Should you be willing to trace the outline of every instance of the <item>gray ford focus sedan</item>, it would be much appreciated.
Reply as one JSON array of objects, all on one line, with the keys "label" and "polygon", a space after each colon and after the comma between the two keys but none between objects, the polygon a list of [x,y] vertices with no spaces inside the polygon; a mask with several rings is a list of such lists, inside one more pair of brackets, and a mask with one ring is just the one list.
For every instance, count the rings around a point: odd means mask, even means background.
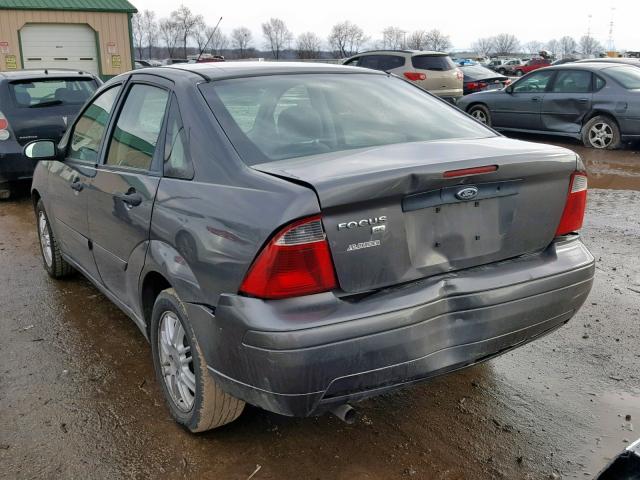
[{"label": "gray ford focus sedan", "polygon": [[579,238],[588,193],[586,171],[578,155],[561,148],[507,139],[460,111],[410,83],[387,73],[351,67],[315,64],[230,62],[153,68],[121,75],[104,84],[82,110],[59,144],[44,139],[26,145],[24,154],[38,160],[32,190],[44,267],[54,279],[79,271],[134,321],[151,344],[154,367],[172,417],[194,433],[232,422],[248,403],[286,416],[310,416],[331,410],[346,421],[352,418],[350,403],[484,361],[553,331],[568,321],[585,301],[593,282],[594,260]]}]

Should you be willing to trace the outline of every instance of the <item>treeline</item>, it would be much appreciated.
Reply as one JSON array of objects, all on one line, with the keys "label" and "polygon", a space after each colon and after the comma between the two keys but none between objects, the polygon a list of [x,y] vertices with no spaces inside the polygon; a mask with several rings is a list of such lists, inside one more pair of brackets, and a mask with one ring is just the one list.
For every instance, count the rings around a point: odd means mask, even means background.
[{"label": "treeline", "polygon": [[[326,39],[313,32],[302,32],[296,36],[282,19],[272,18],[261,25],[261,38],[255,38],[251,30],[244,26],[235,27],[228,35],[205,22],[203,16],[182,5],[166,18],[157,18],[155,12],[148,10],[135,14],[132,20],[134,47],[138,58],[184,58],[201,52],[233,58],[245,58],[263,56],[276,59],[289,58],[309,59],[318,58],[345,58],[366,49],[406,49],[429,50],[448,52],[453,46],[449,36],[436,29],[408,31],[396,26],[390,26],[384,29],[380,38],[371,38],[358,25],[348,21],[335,23]],[[520,53],[535,54],[544,49],[551,51],[557,58],[576,55],[593,56],[603,51],[602,45],[592,37],[585,35],[578,41],[568,36],[546,42],[534,41],[523,43],[513,34],[503,33],[496,36],[478,39],[470,49],[480,57],[501,56]]]}]

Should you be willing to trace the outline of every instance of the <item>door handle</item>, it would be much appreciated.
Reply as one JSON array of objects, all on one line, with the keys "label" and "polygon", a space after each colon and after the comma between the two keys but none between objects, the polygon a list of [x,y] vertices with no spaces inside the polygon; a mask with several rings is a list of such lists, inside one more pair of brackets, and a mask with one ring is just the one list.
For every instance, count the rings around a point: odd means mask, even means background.
[{"label": "door handle", "polygon": [[538,102],[540,99],[540,97],[532,97],[531,100],[533,102]]},{"label": "door handle", "polygon": [[586,103],[588,102],[588,98],[581,98],[577,101],[579,101],[579,103]]},{"label": "door handle", "polygon": [[116,193],[115,196],[117,198],[127,205],[131,207],[139,206],[142,202],[143,198],[140,194],[134,191],[126,193]]},{"label": "door handle", "polygon": [[81,192],[83,190],[84,186],[84,184],[78,179],[80,178],[75,178],[71,184],[70,185],[70,186],[73,190],[77,192]]}]

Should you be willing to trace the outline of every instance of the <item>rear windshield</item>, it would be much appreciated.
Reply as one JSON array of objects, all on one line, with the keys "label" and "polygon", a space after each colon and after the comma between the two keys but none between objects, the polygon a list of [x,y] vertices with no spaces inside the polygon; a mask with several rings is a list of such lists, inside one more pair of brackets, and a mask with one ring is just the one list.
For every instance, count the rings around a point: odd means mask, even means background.
[{"label": "rear windshield", "polygon": [[250,165],[289,158],[392,144],[449,139],[463,139],[489,137],[495,134],[456,109],[407,82],[392,76],[375,74],[302,74],[298,75],[279,75],[223,80],[204,84],[200,87],[209,105],[244,161]]},{"label": "rear windshield", "polygon": [[463,72],[464,76],[471,80],[475,80],[495,77],[500,75],[495,72],[482,66],[478,65],[474,65],[470,66],[462,66],[461,69]]},{"label": "rear windshield", "polygon": [[24,108],[35,108],[62,105],[83,105],[87,99],[91,97],[97,87],[96,82],[91,79],[44,79],[40,80],[18,81],[10,83],[10,90],[17,105]]},{"label": "rear windshield", "polygon": [[433,56],[435,55],[421,55],[412,57],[412,64],[414,68],[419,69],[441,71],[455,70],[456,66],[449,56],[443,55]]},{"label": "rear windshield", "polygon": [[620,83],[625,89],[640,89],[640,68],[624,66],[608,68],[603,71]]}]

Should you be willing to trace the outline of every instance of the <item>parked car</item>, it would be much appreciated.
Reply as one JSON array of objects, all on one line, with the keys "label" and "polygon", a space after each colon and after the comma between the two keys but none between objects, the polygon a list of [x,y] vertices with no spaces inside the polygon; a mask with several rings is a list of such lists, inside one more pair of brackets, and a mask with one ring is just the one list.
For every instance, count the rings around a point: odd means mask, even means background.
[{"label": "parked car", "polygon": [[189,60],[185,58],[168,58],[164,60],[163,60],[162,64],[165,65],[169,65],[180,64],[189,63]]},{"label": "parked car", "polygon": [[136,68],[140,68],[151,67],[152,65],[149,60],[135,59]]},{"label": "parked car", "polygon": [[344,65],[356,66],[394,73],[447,100],[454,102],[463,95],[463,75],[459,68],[446,53],[426,51],[404,50],[399,51],[391,50],[382,50],[359,54],[344,61]]},{"label": "parked car", "polygon": [[[156,375],[173,418],[193,432],[214,428],[238,418],[246,402],[283,415],[306,416],[331,411],[347,421],[353,415],[348,403],[486,360],[550,332],[567,322],[585,301],[593,281],[594,259],[576,234],[583,222],[587,184],[584,165],[574,153],[562,148],[506,139],[420,88],[393,75],[360,68],[304,63],[226,62],[132,71],[109,80],[94,96],[59,144],[43,140],[27,144],[25,153],[39,161],[32,188],[44,268],[55,279],[79,270],[131,318],[150,341]],[[199,238],[189,247],[178,238],[184,230]]]},{"label": "parked car", "polygon": [[92,74],[84,72],[48,69],[50,70],[29,70],[10,72],[0,72],[0,199],[9,198],[13,184],[18,181],[31,179],[36,163],[23,155],[23,146],[31,140],[43,138],[59,141],[64,132],[84,103],[93,93],[102,82]]},{"label": "parked car", "polygon": [[501,75],[480,65],[470,65],[468,66],[462,66],[461,69],[463,73],[463,87],[465,95],[472,93],[486,90],[499,89],[503,88],[511,83],[511,81],[508,77]]},{"label": "parked car", "polygon": [[498,130],[534,132],[565,136],[581,139],[586,146],[601,149],[618,149],[623,142],[640,138],[640,70],[627,65],[607,63],[570,63],[542,69],[525,76],[503,90],[476,93],[465,97],[459,102],[458,106],[480,121]]},{"label": "parked car", "polygon": [[524,61],[520,59],[511,59],[494,68],[496,72],[505,75],[514,76],[516,68],[520,67],[520,66],[524,65]]},{"label": "parked car", "polygon": [[527,73],[529,73],[535,70],[546,67],[551,65],[551,60],[548,58],[534,58],[521,65],[514,67],[513,71],[513,75],[520,77]]},{"label": "parked car", "polygon": [[551,65],[562,65],[568,63],[576,62],[578,59],[571,57],[566,57],[564,58],[558,59],[552,62]]},{"label": "parked car", "polygon": [[492,59],[486,63],[485,64],[486,67],[490,69],[495,71],[501,66],[509,60],[506,59]]}]

